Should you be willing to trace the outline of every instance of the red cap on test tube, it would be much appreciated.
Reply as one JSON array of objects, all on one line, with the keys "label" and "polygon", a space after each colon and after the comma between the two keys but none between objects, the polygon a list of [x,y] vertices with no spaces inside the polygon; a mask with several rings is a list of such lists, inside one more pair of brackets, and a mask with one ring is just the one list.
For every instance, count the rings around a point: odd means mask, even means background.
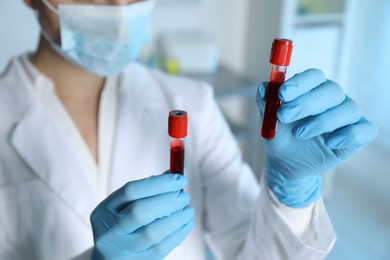
[{"label": "red cap on test tube", "polygon": [[292,53],[293,43],[292,41],[288,39],[276,38],[273,42],[270,57],[270,63],[280,66],[288,66],[290,63],[291,55]]},{"label": "red cap on test tube", "polygon": [[180,110],[174,110],[169,113],[168,126],[168,133],[170,137],[177,138],[183,138],[187,136],[187,127],[188,123],[187,112]]}]

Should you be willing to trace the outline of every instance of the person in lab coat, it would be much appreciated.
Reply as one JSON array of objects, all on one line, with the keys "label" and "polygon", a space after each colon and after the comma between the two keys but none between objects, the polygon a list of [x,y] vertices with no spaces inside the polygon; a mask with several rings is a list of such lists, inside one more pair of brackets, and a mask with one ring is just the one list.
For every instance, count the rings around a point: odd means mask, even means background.
[{"label": "person in lab coat", "polygon": [[[29,7],[36,11],[42,30],[42,35],[37,51],[13,58],[0,78],[0,259],[205,259],[205,242],[217,259],[323,259],[331,249],[336,239],[320,195],[321,179],[320,175],[346,160],[376,136],[376,127],[362,117],[359,108],[336,83],[328,80],[320,70],[312,69],[296,75],[282,86],[279,94],[283,102],[278,112],[280,122],[277,135],[272,141],[264,141],[266,153],[265,177],[259,186],[250,168],[242,160],[239,149],[213,97],[212,88],[203,83],[167,75],[134,62],[149,34],[148,25],[155,1],[117,0],[86,1],[78,0],[23,0]],[[167,126],[167,112],[175,109],[186,110],[189,115],[189,131],[186,148],[186,177],[165,172],[169,161]],[[266,82],[259,86],[257,101],[262,118]]]}]

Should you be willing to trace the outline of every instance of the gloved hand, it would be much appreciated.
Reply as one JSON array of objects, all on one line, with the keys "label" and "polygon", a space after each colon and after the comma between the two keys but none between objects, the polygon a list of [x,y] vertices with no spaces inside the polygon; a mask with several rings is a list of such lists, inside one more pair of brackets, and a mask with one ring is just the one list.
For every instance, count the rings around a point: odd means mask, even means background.
[{"label": "gloved hand", "polygon": [[153,176],[149,178],[128,183],[113,193],[106,199],[98,205],[91,215],[91,222],[93,231],[95,246],[92,259],[162,259],[185,239],[191,229],[193,224],[194,210],[188,205],[190,198],[188,194],[181,191],[187,182],[186,178],[178,174],[163,174],[159,176]]},{"label": "gloved hand", "polygon": [[[299,208],[307,206],[320,198],[321,174],[332,169],[352,156],[366,144],[374,140],[377,132],[376,126],[362,117],[360,107],[347,96],[339,85],[327,79],[321,71],[315,69],[311,69],[298,74],[283,83],[279,90],[279,97],[282,103],[277,113],[279,123],[275,138],[269,141],[263,139],[266,155],[266,162],[265,179],[268,185],[280,202],[287,206]],[[256,98],[262,121],[264,110],[264,97],[268,82],[260,84]]]}]

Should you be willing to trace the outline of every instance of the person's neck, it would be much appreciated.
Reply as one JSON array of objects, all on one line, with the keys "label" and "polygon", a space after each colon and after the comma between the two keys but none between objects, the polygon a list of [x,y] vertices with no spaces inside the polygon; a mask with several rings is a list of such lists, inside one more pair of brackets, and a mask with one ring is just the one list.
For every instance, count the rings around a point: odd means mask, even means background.
[{"label": "person's neck", "polygon": [[37,51],[31,56],[31,61],[38,70],[50,78],[54,83],[56,87],[56,92],[61,98],[83,101],[81,100],[99,99],[100,94],[104,85],[105,78],[93,74],[73,64],[66,60],[53,50],[47,41],[42,36]]}]

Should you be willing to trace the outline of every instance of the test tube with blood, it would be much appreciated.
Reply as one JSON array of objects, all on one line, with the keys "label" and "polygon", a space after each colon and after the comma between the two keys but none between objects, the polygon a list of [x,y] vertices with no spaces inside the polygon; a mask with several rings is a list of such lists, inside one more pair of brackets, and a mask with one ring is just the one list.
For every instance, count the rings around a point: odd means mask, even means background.
[{"label": "test tube with blood", "polygon": [[285,80],[285,76],[287,67],[290,63],[293,45],[292,41],[287,39],[275,38],[272,47],[270,57],[271,68],[270,77],[265,97],[265,106],[263,119],[261,131],[261,135],[264,139],[269,140],[273,139],[275,137],[278,123],[277,118],[277,111],[280,105],[280,100],[278,96],[279,89]]},{"label": "test tube with blood", "polygon": [[170,137],[170,173],[180,174],[182,175],[184,174],[185,144],[184,140],[187,135],[187,131],[188,121],[187,112],[180,110],[174,110],[169,113],[168,124],[168,133]]}]

